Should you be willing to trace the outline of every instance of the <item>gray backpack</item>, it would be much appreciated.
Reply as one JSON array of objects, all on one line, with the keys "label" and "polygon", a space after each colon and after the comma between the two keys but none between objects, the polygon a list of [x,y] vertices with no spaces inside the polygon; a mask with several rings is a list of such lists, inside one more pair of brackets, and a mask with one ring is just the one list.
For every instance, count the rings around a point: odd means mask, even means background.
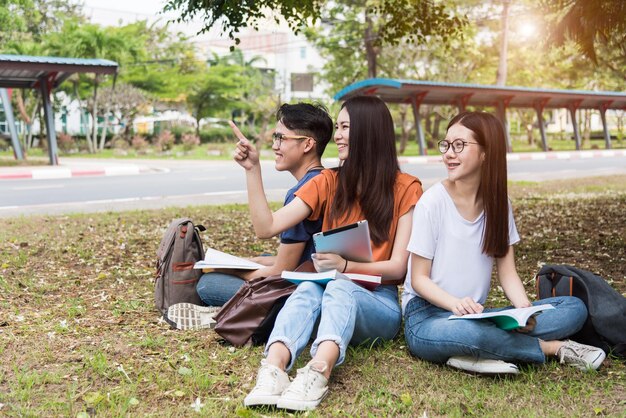
[{"label": "gray backpack", "polygon": [[205,306],[196,291],[196,285],[202,274],[202,270],[193,268],[195,262],[204,259],[204,251],[199,232],[207,230],[201,225],[196,225],[188,218],[179,218],[171,222],[160,243],[157,253],[157,269],[155,283],[155,301],[156,307],[165,317],[169,306],[177,303],[186,302]]}]

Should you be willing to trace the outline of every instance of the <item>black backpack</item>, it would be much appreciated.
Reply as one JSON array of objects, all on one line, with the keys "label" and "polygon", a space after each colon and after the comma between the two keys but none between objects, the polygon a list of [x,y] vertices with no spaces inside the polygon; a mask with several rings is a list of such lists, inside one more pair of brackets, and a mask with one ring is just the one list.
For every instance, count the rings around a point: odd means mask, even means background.
[{"label": "black backpack", "polygon": [[613,289],[603,278],[588,271],[565,265],[544,265],[536,275],[537,298],[542,299],[555,296],[574,296],[580,298],[586,305],[588,312],[588,317],[582,329],[570,338],[576,341],[601,348],[608,353],[621,357],[626,357],[626,298]]},{"label": "black backpack", "polygon": [[167,309],[173,304],[185,302],[205,306],[196,291],[196,285],[202,274],[202,269],[193,269],[194,264],[198,261],[204,259],[204,251],[199,232],[207,230],[201,225],[196,225],[188,218],[179,218],[171,222],[160,243],[157,253],[155,288],[155,306],[166,319]]}]

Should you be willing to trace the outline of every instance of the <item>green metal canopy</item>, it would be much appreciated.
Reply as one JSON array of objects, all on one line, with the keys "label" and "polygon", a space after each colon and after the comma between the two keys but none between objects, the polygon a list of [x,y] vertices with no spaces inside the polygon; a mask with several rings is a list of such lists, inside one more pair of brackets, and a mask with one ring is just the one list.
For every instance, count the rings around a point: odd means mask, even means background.
[{"label": "green metal canopy", "polygon": [[542,103],[544,108],[568,108],[572,106],[597,109],[604,105],[607,109],[626,109],[626,93],[620,92],[604,92],[573,90],[543,89],[519,87],[512,87],[410,80],[402,80],[374,78],[357,82],[346,87],[334,96],[335,100],[345,100],[352,96],[366,94],[375,94],[385,101],[392,103],[410,103],[413,97],[417,95],[422,95],[422,104],[430,104],[458,106],[492,106],[497,107],[500,102],[506,102],[507,107],[534,108],[537,103]]},{"label": "green metal canopy", "polygon": [[50,165],[58,165],[56,133],[54,126],[54,116],[50,100],[50,93],[74,73],[88,73],[117,75],[118,63],[102,59],[88,59],[0,54],[0,99],[3,104],[8,123],[15,155],[17,159],[23,159],[23,155],[17,136],[13,114],[7,88],[29,88],[41,90],[49,148]]},{"label": "green metal canopy", "polygon": [[[548,150],[542,113],[545,108],[564,108],[569,110],[572,118],[577,149],[580,149],[580,137],[575,119],[577,109],[599,109],[603,123],[606,146],[610,148],[611,144],[606,123],[606,109],[626,109],[626,92],[607,92],[547,89],[439,82],[415,80],[403,80],[379,78],[373,78],[356,82],[344,88],[335,95],[334,99],[340,101],[359,95],[376,95],[386,102],[412,104],[415,116],[421,153],[425,155],[425,143],[419,120],[419,107],[423,104],[456,106],[463,112],[467,106],[483,106],[494,107],[502,121],[506,124],[506,109],[510,107],[536,109],[544,150]],[[507,132],[507,141],[510,151],[510,140]]]}]

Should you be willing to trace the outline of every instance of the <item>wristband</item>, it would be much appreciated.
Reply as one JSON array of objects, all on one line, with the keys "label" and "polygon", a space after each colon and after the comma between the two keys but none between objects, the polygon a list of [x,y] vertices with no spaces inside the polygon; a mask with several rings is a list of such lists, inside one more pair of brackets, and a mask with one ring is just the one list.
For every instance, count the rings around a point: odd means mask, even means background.
[{"label": "wristband", "polygon": [[348,261],[346,258],[345,263],[342,273],[345,273],[348,263]]}]

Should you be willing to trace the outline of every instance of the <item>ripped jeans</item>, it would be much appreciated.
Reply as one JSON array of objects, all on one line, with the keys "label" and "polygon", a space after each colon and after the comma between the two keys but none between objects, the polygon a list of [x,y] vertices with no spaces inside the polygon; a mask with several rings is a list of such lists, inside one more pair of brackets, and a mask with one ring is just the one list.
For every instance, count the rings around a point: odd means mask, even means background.
[{"label": "ripped jeans", "polygon": [[336,366],[345,360],[347,345],[356,345],[369,341],[373,343],[377,340],[388,340],[394,338],[398,332],[401,324],[401,311],[398,301],[397,285],[381,285],[372,292],[347,280],[333,280],[324,287],[312,282],[302,282],[288,299],[279,314],[265,349],[266,356],[272,343],[280,341],[290,350],[291,357],[287,370],[291,369],[296,359],[305,348],[317,327],[317,334],[311,348],[311,356],[314,357],[320,342],[333,341],[338,345],[340,353]]}]

